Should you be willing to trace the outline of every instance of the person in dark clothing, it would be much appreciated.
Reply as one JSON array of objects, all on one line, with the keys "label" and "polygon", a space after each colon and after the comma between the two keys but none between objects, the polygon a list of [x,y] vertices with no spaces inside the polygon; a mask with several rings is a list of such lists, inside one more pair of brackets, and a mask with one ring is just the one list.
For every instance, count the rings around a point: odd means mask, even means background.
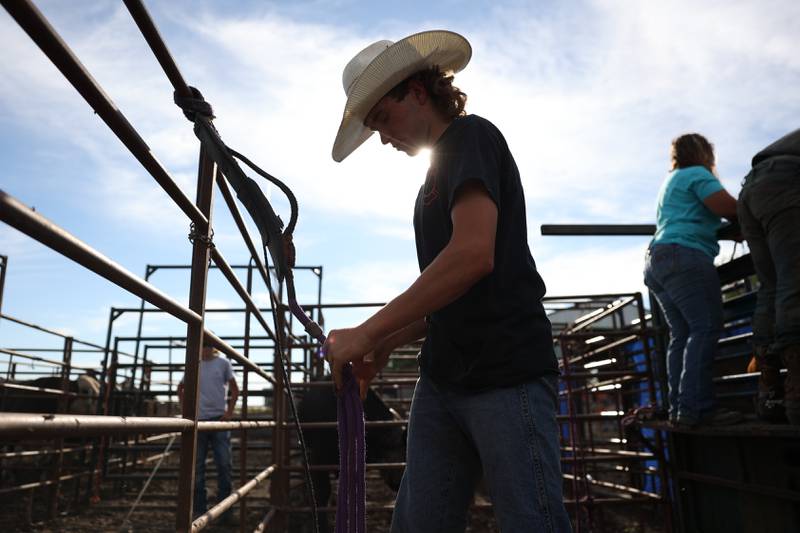
[{"label": "person in dark clothing", "polygon": [[[800,128],[760,151],[752,160],[752,169],[744,179],[738,202],[738,216],[743,235],[748,243],[760,286],[753,321],[753,346],[760,373],[755,409],[760,418],[770,421],[782,421],[785,415],[793,425],[800,425]],[[781,361],[787,370],[785,382],[781,383]]]},{"label": "person in dark clothing", "polygon": [[333,159],[341,161],[376,131],[383,142],[413,157],[423,148],[431,148],[431,163],[415,203],[414,224],[420,275],[409,288],[356,328],[332,330],[323,349],[339,384],[343,365],[351,361],[363,391],[396,347],[426,337],[419,357],[420,373],[410,411],[406,470],[398,493],[392,523],[392,532],[465,531],[468,507],[481,474],[486,479],[500,530],[562,532],[572,530],[563,503],[556,411],[558,365],[553,349],[550,324],[541,301],[546,291],[528,247],[524,196],[518,169],[501,132],[489,120],[463,112],[467,96],[452,84],[452,73],[464,69],[472,53],[469,43],[461,36],[444,30],[419,33],[393,43],[387,40],[374,43],[355,56],[345,68],[343,79],[347,102],[333,150]]}]

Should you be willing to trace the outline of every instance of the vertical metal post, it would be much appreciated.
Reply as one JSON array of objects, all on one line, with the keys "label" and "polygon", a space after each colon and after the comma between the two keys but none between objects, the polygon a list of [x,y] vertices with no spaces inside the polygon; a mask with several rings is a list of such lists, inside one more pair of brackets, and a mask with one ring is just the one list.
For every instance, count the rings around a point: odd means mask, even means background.
[{"label": "vertical metal post", "polygon": [[[110,366],[108,368],[108,378],[106,381],[106,389],[103,401],[103,415],[118,414],[118,409],[114,408],[118,405],[117,395],[115,393],[119,360],[119,339],[117,336],[114,341]],[[98,471],[94,493],[96,501],[99,501],[99,494],[101,481],[108,474],[108,461],[110,453],[106,453],[114,437],[107,435],[103,435],[100,440],[98,466],[97,467]],[[128,453],[124,451],[123,467]]]},{"label": "vertical metal post", "polygon": [[[244,430],[240,434],[240,486],[243,486],[248,481],[247,476],[247,463],[248,431]],[[248,405],[249,371],[247,367],[244,367],[241,398],[242,396],[241,419],[248,420]],[[243,354],[245,358],[250,358],[250,338],[251,314],[249,308],[245,311],[245,325],[243,349]],[[240,533],[244,533],[246,529],[247,507],[247,498],[240,500],[240,518],[239,522],[240,526]],[[246,289],[248,294],[252,295],[253,273],[253,260],[251,256],[247,270]]]},{"label": "vertical metal post", "polygon": [[[273,431],[272,460],[277,466],[270,485],[270,500],[273,506],[283,510],[288,502],[289,484],[289,474],[285,467],[287,463],[288,453],[286,443],[286,413],[285,390],[291,384],[284,381],[284,373],[280,371],[281,361],[281,346],[284,340],[287,326],[281,303],[282,283],[279,287],[278,296],[275,307],[279,311],[277,315],[277,324],[273,365],[273,374],[276,381],[273,387],[273,411],[275,426]],[[286,513],[279,510],[274,517],[272,525],[276,531],[285,531],[287,524]],[[287,369],[287,374],[290,378],[291,369]]]},{"label": "vertical metal post", "polygon": [[318,281],[318,288],[317,311],[316,320],[321,327],[323,325],[322,314],[322,284],[323,268],[321,265],[315,268],[315,273],[317,273]]},{"label": "vertical metal post", "polygon": [[168,356],[168,403],[170,406],[170,414],[172,414],[171,409],[173,402],[173,375],[172,360],[173,344],[174,340],[171,336],[169,339]]},{"label": "vertical metal post", "polygon": [[[193,427],[181,432],[180,469],[179,473],[177,507],[175,527],[178,532],[187,533],[191,530],[192,516],[193,493],[195,478],[199,384],[199,365],[203,340],[204,320],[198,323],[190,322],[187,327],[183,404],[183,417],[194,421]],[[215,163],[201,146],[199,166],[196,204],[198,208],[208,220],[208,225],[204,227],[194,227],[194,235],[189,302],[189,308],[204,318],[206,293],[212,232],[211,221],[213,188],[217,171]]]},{"label": "vertical metal post", "polygon": [[574,394],[572,387],[570,360],[572,354],[571,343],[566,339],[565,335],[561,334],[558,339],[561,347],[563,366],[563,377],[567,391],[567,405],[569,444],[572,451],[572,494],[575,504],[575,532],[580,533],[581,529],[581,497],[579,493],[579,477],[582,472],[585,475],[579,463],[581,459],[581,454],[578,449],[579,444],[578,437],[578,423],[575,417]]},{"label": "vertical metal post", "polygon": [[111,347],[111,340],[114,322],[120,315],[119,311],[116,308],[112,307],[109,313],[109,318],[103,359],[99,379],[101,387],[96,410],[96,414],[102,414],[103,405],[100,399],[105,397],[105,392]]},{"label": "vertical metal post", "polygon": [[[101,382],[101,393],[98,399],[98,412],[104,415],[109,415],[111,395],[116,383],[116,373],[118,361],[118,351],[119,338],[115,339],[113,350],[109,350],[109,346],[113,321],[119,316],[119,312],[113,307],[109,323],[103,368],[103,374],[104,378]],[[102,435],[95,443],[95,452],[92,463],[96,465],[94,475],[90,475],[89,491],[91,495],[90,499],[91,503],[99,503],[100,497],[101,483],[107,472],[107,457],[105,452],[109,442],[109,435]],[[108,365],[109,351],[111,352],[111,363]]]},{"label": "vertical metal post", "polygon": [[8,257],[4,255],[0,255],[0,312],[2,312],[2,305],[4,289],[5,278],[8,262]]},{"label": "vertical metal post", "polygon": [[[60,480],[63,464],[63,452],[64,438],[54,441],[54,446],[58,451],[54,461],[51,479],[53,483],[51,487],[50,501],[50,505],[48,509],[48,517],[51,519],[57,515],[58,507],[58,501],[60,489]],[[64,337],[63,355],[62,360],[64,364],[61,369],[61,387],[63,394],[60,398],[58,404],[58,412],[63,413],[68,411],[67,406],[69,402],[68,396],[70,379],[73,337]]]},{"label": "vertical metal post", "polygon": [[[648,391],[651,404],[656,405],[657,399],[655,388],[656,377],[653,368],[653,356],[650,346],[644,310],[643,297],[638,291],[635,295],[642,341],[648,381]],[[672,513],[670,481],[667,475],[665,462],[663,456],[659,458],[659,469],[660,491],[663,503],[664,531],[672,531]],[[656,449],[666,452],[665,443],[661,431],[655,430]],[[664,402],[666,389],[661,389],[662,402]],[[656,310],[651,308],[651,316],[656,317]],[[651,302],[655,301],[651,297]]]},{"label": "vertical metal post", "polygon": [[[134,349],[134,364],[131,377],[131,385],[135,382],[139,351],[141,342],[141,338],[143,326],[143,318],[145,314],[144,310],[145,308],[145,301],[143,297],[140,302],[140,305],[138,313],[138,320],[135,344]],[[146,267],[145,281],[149,282],[150,277],[158,268],[148,264]]]}]

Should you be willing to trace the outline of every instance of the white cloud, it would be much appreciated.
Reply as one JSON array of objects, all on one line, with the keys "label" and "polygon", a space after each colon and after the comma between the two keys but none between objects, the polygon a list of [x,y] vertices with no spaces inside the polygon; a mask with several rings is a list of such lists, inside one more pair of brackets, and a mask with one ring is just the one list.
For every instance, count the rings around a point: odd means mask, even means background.
[{"label": "white cloud", "polygon": [[419,275],[419,268],[416,261],[366,261],[361,263],[334,270],[329,275],[329,283],[336,288],[336,294],[347,294],[347,301],[354,302],[385,302],[396,296],[409,287]]},{"label": "white cloud", "polygon": [[[621,5],[605,1],[544,11],[498,5],[476,26],[465,29],[475,48],[474,61],[457,79],[470,96],[470,109],[495,121],[504,132],[518,161],[532,207],[555,202],[564,210],[604,220],[646,216],[652,204],[640,201],[631,213],[632,198],[654,193],[665,169],[669,139],[687,129],[702,129],[718,143],[722,170],[740,171],[764,134],[761,123],[786,123],[799,98],[784,86],[766,80],[796,75],[800,61],[791,50],[792,3],[777,4],[773,10],[746,3],[704,6],[675,3]],[[188,30],[169,41],[188,81],[201,88],[215,108],[222,138],[289,183],[305,206],[339,215],[367,216],[372,220],[407,223],[425,163],[379,148],[372,140],[341,165],[328,157],[345,98],[340,87],[341,68],[354,52],[377,36],[360,35],[352,29],[293,20],[273,11],[249,16],[200,10],[191,17],[167,9],[165,15]],[[171,102],[171,90],[123,8],[108,10],[103,23],[71,36],[70,43],[162,159],[181,173],[173,175],[192,198],[197,145],[189,126]],[[97,194],[119,201],[118,215],[151,224],[154,212],[180,215],[150,178],[112,144],[119,143],[101,128],[74,128],[74,119],[87,110],[18,30],[8,40],[15,54],[40,56],[5,67],[10,81],[0,87],[4,101],[43,101],[46,105],[11,105],[27,122],[72,129],[80,149],[91,151],[105,177]],[[40,109],[65,109],[66,116],[56,118]],[[735,175],[727,185],[735,187]]]},{"label": "white cloud", "polygon": [[372,229],[372,232],[376,235],[384,237],[388,237],[408,241],[413,241],[415,237],[413,226],[409,223],[397,224],[392,225],[386,224],[377,226]]},{"label": "white cloud", "polygon": [[537,260],[537,267],[546,284],[548,296],[562,296],[582,294],[647,292],[643,282],[644,248],[640,245],[632,246],[628,245],[613,248],[588,246],[579,250],[562,253],[553,253]]},{"label": "white cloud", "polygon": [[[716,145],[722,182],[734,192],[753,152],[795,126],[800,104],[800,56],[795,51],[798,2],[623,3],[594,1],[530,6],[524,3],[498,3],[474,13],[462,9],[462,29],[474,46],[473,62],[456,80],[470,96],[468,108],[499,125],[515,155],[527,191],[529,232],[535,241],[539,224],[565,222],[650,222],[654,217],[654,197],[666,169],[669,139],[689,129],[706,133]],[[244,13],[206,3],[187,13],[184,4],[154,4],[154,16],[188,82],[200,88],[214,107],[223,139],[293,187],[305,217],[312,218],[322,231],[312,234],[302,222],[295,240],[300,262],[311,255],[326,267],[325,300],[386,300],[405,288],[418,273],[414,257],[401,264],[381,260],[351,265],[369,254],[376,238],[412,239],[411,222],[413,205],[426,163],[385,149],[372,139],[342,164],[334,164],[329,154],[344,102],[340,71],[353,54],[372,40],[401,37],[413,24],[407,20],[385,20],[368,30],[305,21],[296,10],[270,4]],[[0,16],[0,43],[8,60],[0,61],[0,125],[35,141],[24,149],[26,158],[56,153],[58,157],[42,159],[43,171],[33,176],[9,174],[2,179],[17,184],[36,179],[37,188],[21,201],[39,204],[67,166],[81,166],[82,177],[63,187],[63,210],[49,217],[68,228],[74,219],[101,227],[112,222],[126,225],[130,232],[105,249],[111,258],[137,244],[141,253],[166,253],[172,242],[185,244],[187,220],[13,20]],[[51,2],[42,10],[131,122],[191,200],[194,196],[198,144],[188,123],[172,102],[172,90],[124,8],[116,3],[83,2],[78,9]],[[556,238],[533,250],[552,295],[641,289],[642,246],[601,249],[592,245],[566,251]],[[0,228],[0,243],[11,252],[11,264],[50,269],[42,246],[26,244],[13,230]],[[216,240],[229,260],[242,258],[235,229],[217,202]],[[328,220],[352,229],[349,235],[326,235]],[[271,199],[285,213],[279,193]],[[448,25],[446,21],[431,21],[430,27]],[[311,289],[300,298],[317,299]],[[336,9],[320,2],[318,10]]]}]

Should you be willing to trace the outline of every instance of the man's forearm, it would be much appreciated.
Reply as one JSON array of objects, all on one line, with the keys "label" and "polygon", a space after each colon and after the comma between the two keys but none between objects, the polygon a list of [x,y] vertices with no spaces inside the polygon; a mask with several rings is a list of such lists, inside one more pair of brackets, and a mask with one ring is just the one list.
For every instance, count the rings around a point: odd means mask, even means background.
[{"label": "man's forearm", "polygon": [[382,343],[382,347],[386,350],[391,351],[399,347],[415,341],[423,337],[427,334],[427,323],[424,317],[423,317],[387,337]]}]

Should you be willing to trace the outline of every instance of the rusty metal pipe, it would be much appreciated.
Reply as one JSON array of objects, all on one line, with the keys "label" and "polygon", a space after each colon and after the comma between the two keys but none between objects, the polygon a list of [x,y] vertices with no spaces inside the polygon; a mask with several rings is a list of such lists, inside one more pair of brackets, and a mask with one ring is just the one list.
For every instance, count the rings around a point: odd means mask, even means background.
[{"label": "rusty metal pipe", "polygon": [[184,322],[197,324],[202,322],[200,315],[186,308],[153,286],[144,281],[63,229],[0,189],[0,220],[6,223],[68,258],[167,312]]},{"label": "rusty metal pipe", "polygon": [[[23,320],[5,313],[0,313],[0,318],[7,320],[23,326],[56,336],[62,338],[62,339],[68,337],[68,336],[60,332],[49,329]],[[98,349],[95,351],[105,351],[104,347],[93,343],[75,338],[73,338],[73,343],[75,343]],[[62,349],[44,349],[46,350],[62,352]],[[74,353],[79,351],[83,352],[84,350],[73,349],[72,352]],[[132,355],[123,352],[119,352],[124,355]],[[93,350],[85,350],[90,352]]]},{"label": "rusty metal pipe", "polygon": [[199,227],[208,226],[208,220],[202,213],[187,197],[154,156],[150,148],[122,113],[106,94],[47,20],[30,0],[0,0],[3,6],[20,26],[48,57],[120,140],[188,217]]},{"label": "rusty metal pipe", "polygon": [[[209,153],[201,146],[199,156],[197,186],[197,207],[208,219],[209,223],[204,226],[194,228],[190,283],[189,298],[189,308],[202,317],[198,323],[187,323],[185,358],[184,386],[182,400],[182,415],[193,421],[192,425],[181,432],[180,469],[177,489],[178,495],[175,519],[175,528],[177,532],[186,533],[191,529],[196,455],[197,431],[197,422],[199,415],[200,362],[204,340],[204,314],[212,233],[211,218],[214,182],[217,176],[217,169]],[[228,348],[227,344],[214,336],[216,340]]]},{"label": "rusty metal pipe", "polygon": [[262,533],[266,531],[271,521],[274,517],[277,512],[276,508],[271,508],[266,514],[255,529],[254,528],[254,533]]},{"label": "rusty metal pipe", "polygon": [[271,465],[256,476],[247,483],[238,489],[232,492],[231,494],[194,521],[191,527],[192,532],[200,531],[212,522],[218,518],[238,501],[245,497],[253,489],[265,481],[276,469],[277,465]]},{"label": "rusty metal pipe", "polygon": [[251,312],[259,323],[268,334],[271,340],[276,340],[274,331],[270,327],[262,315],[258,307],[226,261],[217,248],[213,248],[211,252],[214,263],[218,266],[220,270],[232,286],[242,299],[246,306],[247,310]]},{"label": "rusty metal pipe", "polygon": [[190,97],[191,93],[186,83],[170,53],[165,43],[146,8],[140,0],[124,0],[124,2],[134,20],[175,90],[183,96]]},{"label": "rusty metal pipe", "polygon": [[0,413],[0,435],[5,438],[10,436],[33,437],[45,437],[55,435],[89,435],[107,432],[128,433],[143,433],[181,430],[192,426],[192,421],[181,418],[137,417],[128,417],[93,415],[68,415],[13,413]]},{"label": "rusty metal pipe", "polygon": [[[64,362],[27,354],[14,350],[0,348],[0,353],[11,355],[17,357],[61,367],[67,366]],[[94,368],[86,366],[71,364],[70,368],[82,370],[89,370]]]},{"label": "rusty metal pipe", "polygon": [[206,330],[204,334],[205,343],[206,342],[212,345],[223,353],[234,359],[245,367],[262,377],[275,386],[276,381],[274,376],[266,372],[259,366],[247,358],[240,354],[228,344],[210,331]]}]

